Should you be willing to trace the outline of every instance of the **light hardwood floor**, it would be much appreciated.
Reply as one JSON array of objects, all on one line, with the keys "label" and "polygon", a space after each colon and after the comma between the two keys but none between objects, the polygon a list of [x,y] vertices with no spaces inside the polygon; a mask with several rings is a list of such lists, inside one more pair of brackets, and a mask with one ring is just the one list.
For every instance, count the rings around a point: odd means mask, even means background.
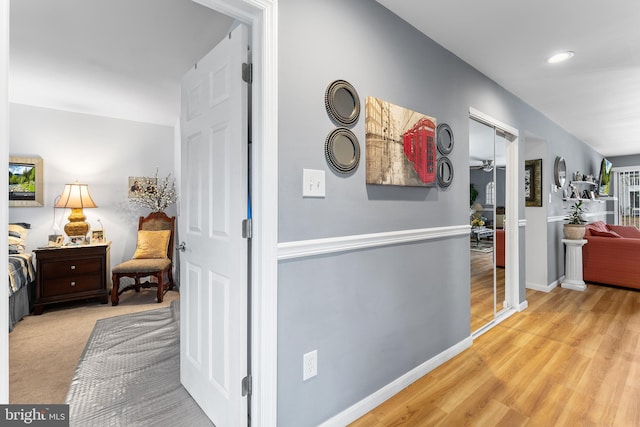
[{"label": "light hardwood floor", "polygon": [[[494,317],[493,252],[486,253],[470,251],[471,311],[471,332],[475,331],[490,322]],[[498,312],[502,309],[505,298],[505,269],[498,267],[496,270],[496,303]]]},{"label": "light hardwood floor", "polygon": [[634,426],[640,426],[640,292],[590,284],[584,293],[558,288],[548,293],[527,290],[528,309],[514,315],[475,340],[472,347],[436,369],[352,424],[356,427],[417,426]]}]

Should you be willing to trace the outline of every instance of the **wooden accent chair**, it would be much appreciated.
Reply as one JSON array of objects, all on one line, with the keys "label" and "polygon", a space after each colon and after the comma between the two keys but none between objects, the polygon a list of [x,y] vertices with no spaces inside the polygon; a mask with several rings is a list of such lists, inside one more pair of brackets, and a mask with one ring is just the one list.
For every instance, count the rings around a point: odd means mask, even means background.
[{"label": "wooden accent chair", "polygon": [[[145,217],[139,217],[137,246],[136,251],[132,259],[119,264],[112,269],[112,285],[111,300],[113,307],[119,304],[119,295],[128,290],[134,289],[138,293],[141,288],[149,288],[157,285],[157,302],[162,303],[166,287],[173,289],[174,283],[172,275],[173,262],[175,223],[175,217],[169,217],[163,212],[154,212]],[[125,277],[134,279],[134,283],[120,289],[120,279]],[[142,284],[140,279],[146,277],[150,279]],[[155,277],[155,281],[150,280]]]}]

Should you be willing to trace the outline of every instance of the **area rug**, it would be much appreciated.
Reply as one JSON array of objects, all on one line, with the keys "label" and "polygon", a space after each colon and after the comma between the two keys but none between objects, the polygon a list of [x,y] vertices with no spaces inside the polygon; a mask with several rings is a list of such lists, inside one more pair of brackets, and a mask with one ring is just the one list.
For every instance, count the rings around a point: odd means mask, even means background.
[{"label": "area rug", "polygon": [[179,305],[176,300],[170,307],[98,320],[81,357],[65,401],[70,405],[70,426],[213,426],[208,418],[179,382]]},{"label": "area rug", "polygon": [[476,242],[475,240],[471,240],[470,243],[470,250],[472,251],[485,253],[489,253],[493,252],[493,241],[489,240],[480,240],[480,242]]}]

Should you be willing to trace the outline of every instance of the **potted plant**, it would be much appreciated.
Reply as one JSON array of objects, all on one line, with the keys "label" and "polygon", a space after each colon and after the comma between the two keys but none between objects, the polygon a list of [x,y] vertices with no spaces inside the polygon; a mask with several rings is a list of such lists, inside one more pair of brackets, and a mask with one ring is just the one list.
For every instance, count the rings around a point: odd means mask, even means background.
[{"label": "potted plant", "polygon": [[478,191],[473,183],[471,183],[470,186],[470,207],[473,206],[476,200],[479,193]]},{"label": "potted plant", "polygon": [[565,238],[572,240],[582,240],[584,236],[586,220],[584,216],[583,200],[579,200],[569,207],[569,214],[564,218],[568,221],[564,225],[563,229]]}]

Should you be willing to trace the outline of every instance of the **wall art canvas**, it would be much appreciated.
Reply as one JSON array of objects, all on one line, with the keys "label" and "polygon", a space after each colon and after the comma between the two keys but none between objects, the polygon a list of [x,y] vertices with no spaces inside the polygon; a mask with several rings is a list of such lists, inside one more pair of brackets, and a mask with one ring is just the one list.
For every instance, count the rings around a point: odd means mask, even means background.
[{"label": "wall art canvas", "polygon": [[405,186],[435,186],[437,177],[436,172],[437,161],[435,133],[437,124],[435,118],[404,108],[374,97],[367,97],[365,105],[366,151],[366,183],[371,184]]},{"label": "wall art canvas", "polygon": [[39,207],[44,206],[43,187],[43,162],[42,158],[36,157],[22,157],[10,156],[9,161],[9,207]]},{"label": "wall art canvas", "polygon": [[532,207],[542,207],[542,159],[537,159],[535,160],[526,160],[525,163],[524,179],[525,183],[525,206]]},{"label": "wall art canvas", "polygon": [[157,184],[157,178],[143,177],[136,177],[130,176],[128,179],[128,198],[140,198],[144,192],[153,192]]}]

